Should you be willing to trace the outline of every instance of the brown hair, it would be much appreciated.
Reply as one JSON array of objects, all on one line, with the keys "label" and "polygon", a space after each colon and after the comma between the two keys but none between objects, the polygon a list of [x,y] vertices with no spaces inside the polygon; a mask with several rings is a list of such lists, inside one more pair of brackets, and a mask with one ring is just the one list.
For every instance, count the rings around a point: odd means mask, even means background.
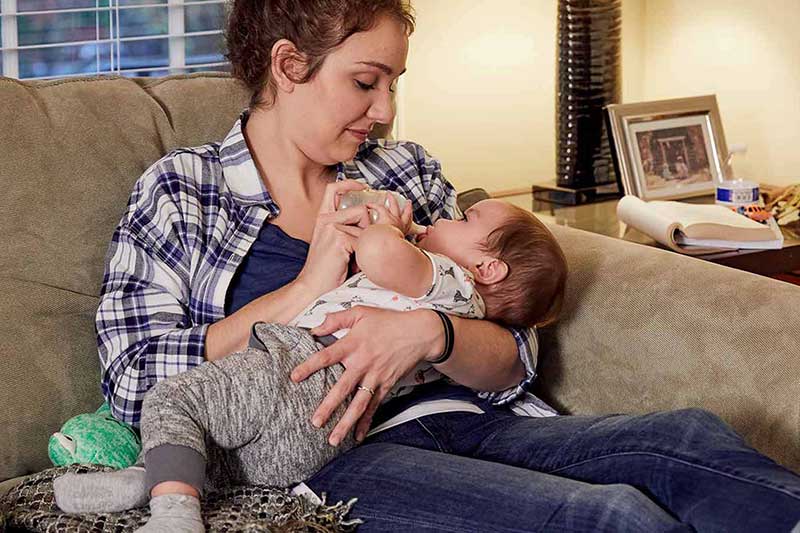
[{"label": "brown hair", "polygon": [[556,239],[543,223],[531,213],[509,204],[513,211],[505,220],[504,224],[490,233],[484,245],[484,251],[490,255],[505,262],[509,269],[506,279],[491,285],[479,285],[481,295],[484,299],[487,309],[487,318],[499,321],[511,326],[526,327],[534,326],[543,327],[553,324],[557,319],[561,309],[568,271],[566,259]]},{"label": "brown hair", "polygon": [[332,49],[338,46],[353,34],[371,29],[381,15],[389,15],[404,23],[408,34],[413,32],[415,22],[413,12],[408,0],[234,0],[229,14],[226,33],[227,57],[231,63],[232,75],[246,85],[252,92],[250,107],[271,106],[277,94],[274,80],[270,76],[272,47],[277,41],[284,38],[290,40],[304,57],[290,58],[305,66],[302,73],[295,72],[291,79],[296,83],[307,83],[315,75]]}]

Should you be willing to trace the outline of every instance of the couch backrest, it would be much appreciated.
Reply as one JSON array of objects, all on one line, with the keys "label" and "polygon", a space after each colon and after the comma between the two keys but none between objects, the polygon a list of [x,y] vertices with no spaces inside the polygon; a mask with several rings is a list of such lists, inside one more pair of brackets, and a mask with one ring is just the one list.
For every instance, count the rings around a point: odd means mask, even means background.
[{"label": "couch backrest", "polygon": [[198,145],[223,138],[249,99],[246,91],[226,75],[202,74],[153,80],[112,77],[44,82],[23,82],[0,77],[0,281],[0,480],[47,468],[47,439],[71,416],[96,409],[102,401],[99,385],[99,368],[93,323],[103,271],[103,260],[114,229],[126,205],[133,183],[149,165],[174,147]]}]

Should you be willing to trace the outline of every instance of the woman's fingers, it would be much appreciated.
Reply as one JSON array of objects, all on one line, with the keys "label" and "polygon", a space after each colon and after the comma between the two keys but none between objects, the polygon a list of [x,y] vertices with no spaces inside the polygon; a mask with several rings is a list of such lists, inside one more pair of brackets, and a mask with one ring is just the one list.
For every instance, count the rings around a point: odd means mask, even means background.
[{"label": "woman's fingers", "polygon": [[[321,427],[326,424],[337,407],[345,402],[356,387],[358,378],[354,373],[346,370],[345,371],[317,408],[312,417],[312,424],[316,427]],[[366,408],[366,401],[358,415]]]},{"label": "woman's fingers", "polygon": [[[381,392],[376,385],[367,386],[363,384],[357,384],[353,393],[353,398],[345,413],[334,428],[329,437],[329,443],[336,447],[348,433],[354,428],[356,424],[371,407],[374,402],[376,408],[382,398]],[[360,433],[356,433],[356,439],[359,441],[363,440],[363,435],[359,438]],[[362,433],[366,434],[366,430]]]},{"label": "woman's fingers", "polygon": [[302,363],[294,368],[290,375],[290,379],[296,383],[304,380],[319,370],[328,367],[341,361],[345,354],[340,342],[336,342],[312,355]]},{"label": "woman's fingers", "polygon": [[356,440],[360,442],[364,439],[371,425],[372,419],[377,409],[383,400],[386,394],[380,389],[375,389],[375,393],[371,398],[367,407],[361,415],[357,423],[355,435]]},{"label": "woman's fingers", "polygon": [[410,227],[412,221],[413,213],[412,207],[411,205],[411,201],[407,201],[405,206],[400,217],[404,227]]},{"label": "woman's fingers", "polygon": [[347,310],[329,313],[321,324],[311,330],[312,335],[322,336],[331,334],[341,329],[348,329],[352,327],[356,320],[359,312],[359,305]]},{"label": "woman's fingers", "polygon": [[367,228],[370,224],[368,210],[363,206],[337,211],[335,201],[338,195],[344,192],[365,189],[365,184],[352,180],[345,180],[327,185],[313,232],[306,261],[297,279],[302,281],[316,297],[333,289],[345,280],[348,270],[348,265],[358,237],[360,233],[340,226],[352,226],[356,228]]},{"label": "woman's fingers", "polygon": [[401,214],[401,209],[400,211],[399,205],[395,196],[391,193],[387,193],[387,207],[390,213],[395,216],[399,218]]},{"label": "woman's fingers", "polygon": [[372,203],[367,204],[368,209],[374,211],[377,215],[376,223],[388,224],[392,224],[392,217],[390,213],[387,208],[380,204]]},{"label": "woman's fingers", "polygon": [[366,185],[360,182],[353,180],[343,180],[327,184],[320,207],[320,213],[327,213],[336,211],[338,204],[338,199],[341,194],[350,191],[356,191],[365,189]]},{"label": "woman's fingers", "polygon": [[351,225],[356,225],[364,229],[371,224],[369,211],[366,205],[361,206],[356,206],[338,211],[321,214],[318,218],[318,223],[326,224],[337,223]]},{"label": "woman's fingers", "polygon": [[335,224],[334,226],[340,231],[345,234],[355,239],[358,239],[364,230],[357,226],[353,226],[341,224]]}]

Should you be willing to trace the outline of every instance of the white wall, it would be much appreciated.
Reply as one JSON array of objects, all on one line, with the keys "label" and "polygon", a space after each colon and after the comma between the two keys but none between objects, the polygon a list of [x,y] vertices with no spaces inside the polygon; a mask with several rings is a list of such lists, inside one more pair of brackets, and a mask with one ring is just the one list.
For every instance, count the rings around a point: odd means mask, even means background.
[{"label": "white wall", "polygon": [[481,186],[491,190],[519,187],[554,173],[554,153],[555,0],[416,0],[417,31],[412,35],[406,77],[402,88],[404,113],[401,122],[400,136],[419,142],[442,161],[445,174],[459,189]]},{"label": "white wall", "polygon": [[767,183],[786,184],[800,183],[800,47],[800,1],[795,0],[647,0],[644,19],[645,35],[642,99],[655,99],[716,93],[727,143],[747,143],[748,153],[733,163],[736,176]]},{"label": "white wall", "polygon": [[[412,37],[407,71],[400,90],[399,136],[419,142],[442,161],[445,175],[460,189],[480,186],[492,191],[524,188],[535,182],[553,181],[555,166],[555,82],[556,0],[414,0],[418,28]],[[800,182],[800,150],[792,149],[800,140],[800,30],[800,0],[770,0],[768,9],[758,0],[623,0],[623,102],[717,93],[728,143],[748,143],[748,155],[733,168],[744,177],[777,183]]]}]

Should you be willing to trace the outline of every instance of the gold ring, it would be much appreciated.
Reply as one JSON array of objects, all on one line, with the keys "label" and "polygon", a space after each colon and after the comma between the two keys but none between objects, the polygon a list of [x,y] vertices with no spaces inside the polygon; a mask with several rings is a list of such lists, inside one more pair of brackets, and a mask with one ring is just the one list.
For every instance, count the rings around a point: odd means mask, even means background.
[{"label": "gold ring", "polygon": [[368,387],[367,387],[359,385],[357,387],[358,390],[363,390],[374,396],[374,390]]}]

